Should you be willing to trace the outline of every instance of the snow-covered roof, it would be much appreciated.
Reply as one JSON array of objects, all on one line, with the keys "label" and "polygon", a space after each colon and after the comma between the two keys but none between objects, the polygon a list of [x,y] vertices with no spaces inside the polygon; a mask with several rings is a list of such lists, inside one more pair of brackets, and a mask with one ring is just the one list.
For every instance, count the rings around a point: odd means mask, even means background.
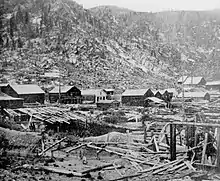
[{"label": "snow-covered roof", "polygon": [[183,84],[188,85],[196,85],[200,83],[202,81],[203,77],[188,77],[183,83]]},{"label": "snow-covered roof", "polygon": [[4,87],[8,86],[8,83],[0,83],[0,87]]},{"label": "snow-covered roof", "polygon": [[60,76],[60,74],[56,72],[45,72],[43,76],[42,74],[40,77],[51,78],[59,78]]},{"label": "snow-covered roof", "polygon": [[164,101],[156,97],[149,97],[144,100],[150,100],[156,103],[163,103]]},{"label": "snow-covered roof", "polygon": [[216,85],[220,85],[220,81],[210,81],[205,84],[209,86],[210,85],[211,86]]},{"label": "snow-covered roof", "polygon": [[98,96],[102,94],[105,96],[106,96],[106,92],[102,89],[84,89],[86,90],[81,90],[81,94],[84,95],[94,95]]},{"label": "snow-covered roof", "polygon": [[149,90],[147,89],[126,89],[128,90],[124,90],[126,91],[122,93],[122,96],[142,96]]},{"label": "snow-covered roof", "polygon": [[116,89],[112,89],[108,88],[110,89],[104,89],[104,91],[109,92],[114,92],[115,90]]},{"label": "snow-covered roof", "polygon": [[101,100],[98,102],[96,103],[103,103],[107,104],[114,103],[120,103],[118,101],[114,100]]},{"label": "snow-covered roof", "polygon": [[0,100],[6,101],[7,100],[24,100],[21,98],[15,98],[8,95],[4,93],[0,92]]},{"label": "snow-covered roof", "polygon": [[67,93],[70,89],[74,87],[75,86],[59,86],[61,87],[57,86],[53,88],[50,92],[51,93],[59,93],[59,88],[60,90],[60,92],[63,93]]},{"label": "snow-covered roof", "polygon": [[182,76],[178,79],[178,83],[186,82],[184,81],[186,80],[188,76]]},{"label": "snow-covered roof", "polygon": [[42,94],[46,93],[37,85],[35,84],[25,84],[21,85],[10,85],[14,91],[18,94]]}]

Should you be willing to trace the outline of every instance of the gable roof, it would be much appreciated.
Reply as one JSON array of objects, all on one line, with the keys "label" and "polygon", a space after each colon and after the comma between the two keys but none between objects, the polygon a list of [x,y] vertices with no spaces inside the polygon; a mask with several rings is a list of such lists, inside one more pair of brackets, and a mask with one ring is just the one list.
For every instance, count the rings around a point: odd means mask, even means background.
[{"label": "gable roof", "polygon": [[122,93],[122,96],[142,96],[150,89],[126,89],[128,90],[124,90],[126,91]]},{"label": "gable roof", "polygon": [[104,91],[109,92],[114,92],[116,90],[114,89],[108,88],[110,89],[104,89]]},{"label": "gable roof", "polygon": [[24,100],[21,98],[15,98],[8,95],[4,93],[0,92],[0,100],[5,100],[3,101],[10,100]]},{"label": "gable roof", "polygon": [[[203,98],[207,95],[205,94],[209,94],[206,92],[185,92],[184,95],[185,98]],[[178,97],[182,97],[182,93],[181,92],[178,96]]]},{"label": "gable roof", "polygon": [[178,80],[177,82],[180,83],[185,82],[185,80],[186,80],[188,76],[181,76]]},{"label": "gable roof", "polygon": [[207,82],[206,85],[211,85],[209,86],[216,85],[220,85],[220,81],[209,81],[211,82]]},{"label": "gable roof", "polygon": [[25,84],[21,85],[10,85],[11,88],[18,94],[42,94],[46,93],[37,85],[35,84]]},{"label": "gable roof", "polygon": [[5,87],[6,87],[10,84],[8,83],[0,83],[0,88]]},{"label": "gable roof", "polygon": [[[75,86],[60,86],[60,92],[63,93],[67,93],[70,89],[74,87]],[[51,93],[59,93],[59,86],[57,86],[53,88],[50,92]]]},{"label": "gable roof", "polygon": [[188,85],[196,85],[200,83],[202,81],[203,77],[188,77],[183,83],[183,84]]},{"label": "gable roof", "polygon": [[81,94],[84,95],[99,95],[100,92],[102,92],[106,95],[107,95],[105,91],[102,89],[84,89],[86,90],[81,90]]}]

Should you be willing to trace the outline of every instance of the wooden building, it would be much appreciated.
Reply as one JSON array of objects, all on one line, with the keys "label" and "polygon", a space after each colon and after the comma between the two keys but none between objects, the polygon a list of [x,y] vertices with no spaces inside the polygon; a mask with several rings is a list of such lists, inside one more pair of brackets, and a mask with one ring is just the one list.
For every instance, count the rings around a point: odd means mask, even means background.
[{"label": "wooden building", "polygon": [[145,99],[148,97],[154,97],[154,93],[150,90],[152,89],[128,89],[127,91],[126,89],[124,93],[122,93],[121,102],[122,100],[122,105],[129,106],[144,106],[145,104]]},{"label": "wooden building", "polygon": [[[185,92],[184,94],[184,98],[187,99],[191,99],[195,101],[199,101],[206,100],[210,101],[210,94],[207,92]],[[181,92],[178,96],[178,98],[182,98],[182,94],[183,95]]]},{"label": "wooden building", "polygon": [[44,104],[45,97],[45,93],[38,85],[32,84],[15,85],[11,85],[9,83],[6,87],[2,88],[2,92],[8,95],[16,98],[20,98],[24,99],[24,103],[35,103],[37,102],[41,104]]},{"label": "wooden building", "polygon": [[60,97],[60,103],[69,104],[80,104],[82,103],[82,99],[81,90],[74,86],[57,86],[49,92],[49,99],[51,103],[58,102]]},{"label": "wooden building", "polygon": [[14,109],[23,107],[24,100],[21,98],[15,98],[8,95],[4,93],[3,94],[0,90],[0,108],[7,108]]},{"label": "wooden building", "polygon": [[206,80],[202,77],[187,77],[187,78],[183,83],[183,85],[189,87],[204,86],[206,85]]},{"label": "wooden building", "polygon": [[107,100],[107,93],[102,89],[88,89],[86,90],[82,90],[83,101],[89,103],[96,103],[100,101]]},{"label": "wooden building", "polygon": [[104,111],[104,110],[108,110],[110,108],[118,108],[120,106],[120,102],[119,102],[115,100],[103,100],[96,103],[98,109]]}]

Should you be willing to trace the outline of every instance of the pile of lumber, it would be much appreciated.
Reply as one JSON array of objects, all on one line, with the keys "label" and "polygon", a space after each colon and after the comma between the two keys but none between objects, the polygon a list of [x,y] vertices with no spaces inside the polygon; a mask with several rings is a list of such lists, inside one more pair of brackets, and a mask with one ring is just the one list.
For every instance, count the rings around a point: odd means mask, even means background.
[{"label": "pile of lumber", "polygon": [[[70,147],[62,148],[62,151],[68,155],[77,153],[77,150],[87,150],[90,154],[88,157],[93,153],[97,153],[94,155],[98,160],[102,159],[103,153],[106,158],[106,154],[110,156],[115,155],[121,160],[116,163],[115,159],[112,159],[105,164],[91,169],[80,171],[74,171],[74,172],[62,169],[57,168],[43,167],[32,167],[32,169],[45,169],[50,172],[80,177],[84,177],[92,172],[103,170],[112,170],[118,173],[119,177],[109,178],[105,178],[105,180],[122,180],[128,178],[139,178],[139,180],[156,177],[165,179],[163,178],[169,179],[174,177],[176,178],[180,178],[184,175],[189,174],[196,171],[191,162],[187,160],[185,154],[178,154],[177,159],[173,161],[169,161],[169,152],[155,151],[150,148],[151,144],[145,144],[130,142],[129,141],[123,142],[106,142],[104,139],[102,142],[79,142],[74,146]],[[47,152],[51,150],[54,146],[65,140],[65,138],[44,150],[40,155],[42,155]],[[121,164],[122,162],[126,162],[126,164]],[[91,139],[86,140],[91,141]],[[87,155],[83,156],[87,157]]]}]

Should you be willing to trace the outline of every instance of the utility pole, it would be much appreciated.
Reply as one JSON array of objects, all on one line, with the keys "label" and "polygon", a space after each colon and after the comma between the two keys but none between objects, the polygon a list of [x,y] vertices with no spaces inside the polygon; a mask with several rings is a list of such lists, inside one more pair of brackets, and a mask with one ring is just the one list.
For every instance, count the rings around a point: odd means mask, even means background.
[{"label": "utility pole", "polygon": [[58,102],[60,105],[61,95],[61,87],[60,80],[61,82],[60,75],[60,69],[59,71],[59,97]]}]

